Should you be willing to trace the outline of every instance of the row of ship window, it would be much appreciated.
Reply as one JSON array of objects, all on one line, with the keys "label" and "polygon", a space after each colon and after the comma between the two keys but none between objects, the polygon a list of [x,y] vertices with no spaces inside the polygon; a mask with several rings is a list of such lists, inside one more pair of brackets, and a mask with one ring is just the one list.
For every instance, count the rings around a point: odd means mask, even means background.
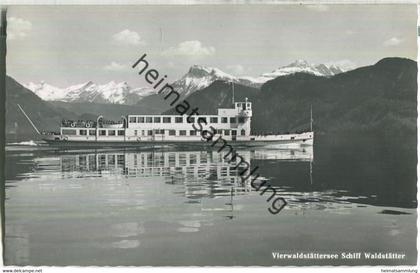
[{"label": "row of ship window", "polygon": [[[153,130],[134,130],[134,136],[143,136],[164,135],[165,131],[167,131],[169,136],[194,136],[198,135],[197,130],[172,130],[157,129]],[[99,130],[98,135],[101,136],[125,136],[125,130],[111,130]],[[95,136],[96,134],[96,129],[79,129],[79,135],[88,136],[86,135]],[[222,134],[226,136],[233,135],[233,136],[238,135],[237,130],[217,130],[217,134],[222,135]],[[63,135],[77,135],[77,129],[63,129],[62,132]],[[240,132],[240,135],[243,136],[247,133],[243,128]]]},{"label": "row of ship window", "polygon": [[[165,155],[161,154],[140,154],[139,156],[135,153],[133,159],[128,159],[128,161],[133,163],[134,166],[140,165],[146,167],[165,165],[166,159],[169,164],[173,163],[174,166],[177,161],[182,166],[212,162],[212,157],[207,156],[207,153],[195,154],[194,153],[188,154],[180,154],[170,153]],[[79,155],[78,157],[80,166],[87,165],[87,163],[95,163],[92,165],[96,165],[96,163],[103,163],[114,164],[116,163],[124,165],[126,160],[124,155],[120,154],[102,154],[100,155]],[[68,158],[63,158],[62,160],[63,166],[72,166],[76,165],[76,157],[70,157]],[[219,154],[219,161],[225,161],[224,154]],[[237,162],[237,157],[230,159],[230,162]],[[222,172],[223,169],[228,167],[222,167]],[[221,167],[218,164],[217,168]]]},{"label": "row of ship window", "polygon": [[[110,136],[114,136],[118,135],[119,136],[124,136],[125,134],[125,130],[99,130],[99,135],[102,136],[106,136],[106,135]],[[88,136],[86,135],[95,136],[96,134],[96,130],[94,129],[80,129],[79,131],[79,135]],[[77,135],[77,130],[75,129],[63,129],[62,132],[63,135]],[[107,132],[107,131],[108,131],[108,135]]]},{"label": "row of ship window", "polygon": [[[176,119],[175,120],[175,123],[184,123],[184,117],[155,117],[149,116],[151,117],[129,117],[129,123],[172,123],[172,118]],[[204,120],[208,123],[229,123],[227,122],[234,123],[244,123],[245,121],[245,117],[229,117],[231,118],[225,117],[207,117],[201,116],[197,118],[193,117],[185,118],[187,122],[192,123],[198,122],[198,118]]]},{"label": "row of ship window", "polygon": [[[170,130],[156,129],[154,130],[134,130],[134,135],[137,136],[148,136],[159,135],[157,134],[164,135],[166,130],[167,132],[168,130],[168,135],[171,136],[197,136],[198,132],[195,130]],[[217,134],[222,135],[222,134],[226,136],[233,135],[233,136],[238,135],[238,134],[237,130],[217,130]],[[246,136],[246,132],[243,128],[240,132],[241,137],[242,136]]]}]

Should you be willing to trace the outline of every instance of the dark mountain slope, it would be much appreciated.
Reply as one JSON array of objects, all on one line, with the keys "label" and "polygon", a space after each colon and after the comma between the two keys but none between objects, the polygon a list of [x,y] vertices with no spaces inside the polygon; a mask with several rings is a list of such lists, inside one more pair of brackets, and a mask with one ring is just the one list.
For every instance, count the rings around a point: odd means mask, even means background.
[{"label": "dark mountain slope", "polygon": [[161,113],[170,109],[171,107],[168,102],[164,100],[164,96],[160,94],[155,94],[148,96],[141,100],[135,105],[142,111],[146,110],[149,111],[148,114],[156,114]]},{"label": "dark mountain slope", "polygon": [[288,131],[296,129],[302,124],[307,124],[309,120],[310,107],[313,106],[313,112],[316,130],[323,132],[342,131],[373,131],[382,132],[392,130],[400,131],[402,129],[414,132],[416,128],[417,68],[415,62],[407,59],[395,58],[386,58],[371,66],[361,68],[345,73],[339,74],[330,78],[321,78],[303,74],[297,74],[290,76],[277,78],[263,85],[261,93],[254,104],[255,113],[253,123],[255,131],[260,132],[279,129]]},{"label": "dark mountain slope", "polygon": [[[50,103],[57,107],[62,108],[74,113],[84,113],[84,117],[87,118],[86,114],[88,114],[95,119],[100,115],[102,115],[108,119],[117,120],[121,120],[121,115],[136,114],[157,114],[161,112],[155,110],[145,105],[138,105],[140,104],[133,105],[111,104],[89,103],[85,102],[79,103],[73,103],[53,101]],[[84,119],[81,116],[80,119]]]},{"label": "dark mountain slope", "polygon": [[[196,92],[186,98],[192,109],[198,106],[200,114],[217,114],[217,108],[225,108],[232,107],[232,84],[228,82],[218,80],[214,82],[209,86],[201,90]],[[244,86],[239,84],[234,84],[234,88],[235,98],[236,101],[244,101],[247,96],[251,100],[261,91],[256,88]],[[176,114],[176,110],[172,109],[166,112],[168,114]]]},{"label": "dark mountain slope", "polygon": [[63,117],[72,118],[76,118],[75,114],[64,109],[55,106],[42,100],[32,92],[21,85],[9,76],[6,76],[6,133],[10,140],[33,139],[36,133],[18,107],[17,104],[20,104],[39,130],[58,130],[60,122]]}]

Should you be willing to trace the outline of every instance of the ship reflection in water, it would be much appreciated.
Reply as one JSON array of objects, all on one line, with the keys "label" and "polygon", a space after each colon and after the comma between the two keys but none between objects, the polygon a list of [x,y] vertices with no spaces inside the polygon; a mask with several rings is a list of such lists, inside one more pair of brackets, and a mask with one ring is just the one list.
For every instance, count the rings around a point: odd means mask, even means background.
[{"label": "ship reflection in water", "polygon": [[[251,189],[249,181],[241,182],[240,173],[245,170],[241,166],[237,167],[238,159],[231,161],[230,153],[210,151],[164,151],[152,152],[143,152],[96,153],[71,155],[61,155],[59,162],[61,171],[60,176],[65,179],[77,177],[102,176],[110,176],[121,175],[125,177],[140,177],[144,178],[163,177],[166,184],[185,184],[185,196],[190,198],[201,197],[211,197],[230,193],[232,189],[236,192],[249,192]],[[251,164],[251,160],[272,160],[312,162],[313,158],[313,151],[312,147],[293,150],[268,150],[236,151],[247,162]],[[244,173],[245,178],[252,171],[252,164]],[[308,167],[308,174],[311,168]]]},{"label": "ship reflection in water", "polygon": [[[253,190],[250,181],[256,176],[251,173],[253,166],[245,168],[239,164],[239,156],[232,160],[230,153],[211,151],[195,151],[177,152],[159,151],[157,152],[144,152],[104,153],[62,156],[60,162],[62,174],[62,178],[68,178],[88,176],[93,174],[102,176],[119,174],[128,177],[140,177],[144,178],[157,177],[163,177],[166,184],[177,184],[186,186],[184,196],[190,199],[198,199],[206,197],[231,196],[247,193]],[[275,160],[308,162],[312,163],[313,157],[313,147],[291,150],[267,150],[237,151],[237,153],[245,162],[249,163],[253,160]],[[257,185],[268,179],[258,176],[255,183]],[[269,192],[264,196],[267,200],[273,192]],[[308,172],[311,176],[312,168],[309,164]],[[244,182],[241,175],[250,178]],[[233,204],[231,200],[230,204],[233,211]]]},{"label": "ship reflection in water", "polygon": [[[394,217],[415,217],[411,209],[398,208],[398,211],[407,215],[379,214],[385,209],[369,204],[370,196],[362,196],[341,188],[320,190],[313,176],[314,155],[312,147],[293,150],[270,149],[240,150],[236,152],[252,165],[248,171],[256,166],[260,168],[259,182],[269,182],[289,204],[278,214],[274,216],[267,211],[269,205],[266,200],[270,195],[262,195],[241,179],[238,174],[243,170],[235,168],[235,162],[229,162],[226,153],[208,150],[194,151],[175,149],[138,150],[30,151],[9,151],[6,190],[6,264],[28,265],[260,265],[303,264],[302,261],[281,261],[272,259],[271,252],[280,250],[291,251],[298,250],[339,251],[343,249],[360,251],[361,234],[374,234],[373,241],[381,241],[380,247],[385,249],[392,246],[394,251],[405,251],[407,242],[405,234],[415,232],[407,222],[397,222]],[[312,264],[331,264],[331,261],[311,261]],[[396,248],[391,243],[401,242]],[[370,261],[358,261],[363,265]],[[391,264],[402,261],[387,261]],[[323,244],[330,239],[330,245]],[[343,237],[343,232],[351,232]],[[390,237],[387,243],[381,242]]]}]

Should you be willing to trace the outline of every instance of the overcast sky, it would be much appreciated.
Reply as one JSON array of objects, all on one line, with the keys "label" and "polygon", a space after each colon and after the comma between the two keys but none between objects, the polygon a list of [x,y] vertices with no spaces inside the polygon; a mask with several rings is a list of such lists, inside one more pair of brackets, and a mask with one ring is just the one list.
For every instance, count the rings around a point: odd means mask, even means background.
[{"label": "overcast sky", "polygon": [[12,7],[8,8],[7,73],[22,83],[45,81],[61,88],[91,80],[100,84],[112,81],[126,81],[132,86],[147,86],[143,77],[139,77],[130,66],[145,52],[151,67],[168,76],[170,81],[175,80],[187,72],[189,67],[194,64],[213,66],[231,74],[257,76],[298,59],[304,59],[312,63],[337,63],[347,67],[368,65],[373,64],[384,57],[396,56],[416,59],[416,31],[417,9],[415,5],[331,5],[325,6],[279,5],[228,5],[206,6],[86,6]]}]

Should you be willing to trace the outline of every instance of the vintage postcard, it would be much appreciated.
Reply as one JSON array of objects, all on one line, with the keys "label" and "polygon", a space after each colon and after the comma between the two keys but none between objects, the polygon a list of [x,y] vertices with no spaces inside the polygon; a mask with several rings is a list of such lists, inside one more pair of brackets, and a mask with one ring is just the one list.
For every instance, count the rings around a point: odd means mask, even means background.
[{"label": "vintage postcard", "polygon": [[5,266],[191,266],[404,266],[415,269],[417,258],[417,6],[413,4],[279,4],[272,3],[172,5],[164,4],[110,5],[10,5],[2,8],[2,43],[3,69],[1,94],[3,142],[2,165],[3,262]]}]

